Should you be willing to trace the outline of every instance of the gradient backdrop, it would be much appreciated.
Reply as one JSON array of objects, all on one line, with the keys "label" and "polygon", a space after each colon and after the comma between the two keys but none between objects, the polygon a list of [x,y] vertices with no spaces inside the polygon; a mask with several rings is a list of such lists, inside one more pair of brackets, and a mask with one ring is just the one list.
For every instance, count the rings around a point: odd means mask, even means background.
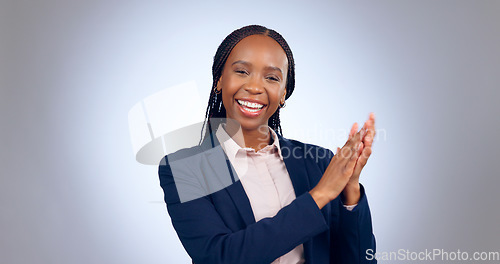
[{"label": "gradient backdrop", "polygon": [[[355,122],[363,122],[372,110],[377,116],[378,138],[371,158],[362,175],[371,207],[378,251],[441,249],[452,251],[500,251],[499,161],[500,1],[248,1],[244,2],[200,1],[57,1],[1,0],[0,5],[0,175],[0,263],[190,263],[172,227],[162,197],[156,166],[146,166],[135,161],[129,136],[127,114],[133,105],[149,95],[170,86],[192,80],[196,80],[203,102],[207,101],[211,84],[211,63],[218,45],[232,30],[248,24],[261,24],[279,31],[289,42],[296,59],[296,89],[283,112],[282,121],[285,136],[335,149],[345,143],[345,131]],[[178,98],[188,104],[191,98]]]}]

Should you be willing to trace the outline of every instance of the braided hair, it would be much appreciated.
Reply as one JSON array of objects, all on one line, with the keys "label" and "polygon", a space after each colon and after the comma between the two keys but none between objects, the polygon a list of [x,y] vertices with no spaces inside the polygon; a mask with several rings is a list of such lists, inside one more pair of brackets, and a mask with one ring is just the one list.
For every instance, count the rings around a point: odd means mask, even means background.
[{"label": "braided hair", "polygon": [[[212,68],[213,82],[206,112],[201,134],[206,125],[206,135],[211,132],[213,127],[217,127],[216,120],[221,120],[226,117],[226,111],[222,101],[222,95],[215,93],[215,89],[220,78],[225,64],[233,48],[245,37],[253,35],[262,35],[272,37],[283,49],[287,57],[288,64],[285,100],[289,98],[294,89],[295,83],[295,71],[293,55],[291,50],[284,38],[277,32],[259,25],[251,25],[240,28],[234,31],[225,38],[216,51]],[[282,131],[279,114],[280,108],[278,108],[274,114],[268,119],[268,125],[279,134],[282,135]]]}]

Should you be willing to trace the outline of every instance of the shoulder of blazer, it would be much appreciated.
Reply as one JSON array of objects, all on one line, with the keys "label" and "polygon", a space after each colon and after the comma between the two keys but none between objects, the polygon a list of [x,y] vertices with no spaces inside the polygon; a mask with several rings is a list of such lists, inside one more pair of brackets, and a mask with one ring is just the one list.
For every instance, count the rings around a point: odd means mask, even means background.
[{"label": "shoulder of blazer", "polygon": [[[165,202],[170,203],[175,203],[180,202],[179,187],[176,183],[179,177],[174,177],[174,171],[178,171],[179,169],[184,168],[187,172],[191,169],[187,166],[179,165],[185,163],[185,161],[194,157],[202,151],[200,146],[193,146],[193,147],[181,149],[167,155],[166,155],[160,160],[158,170],[160,185],[163,189]],[[183,175],[189,175],[189,173],[183,173]]]},{"label": "shoulder of blazer", "polygon": [[165,202],[172,203],[185,202],[207,196],[224,188],[235,182],[233,169],[229,164],[228,159],[215,136],[209,135],[203,139],[201,144],[193,147],[181,149],[173,153],[164,156],[160,162],[158,171],[160,180],[160,184],[164,191],[165,195]]}]

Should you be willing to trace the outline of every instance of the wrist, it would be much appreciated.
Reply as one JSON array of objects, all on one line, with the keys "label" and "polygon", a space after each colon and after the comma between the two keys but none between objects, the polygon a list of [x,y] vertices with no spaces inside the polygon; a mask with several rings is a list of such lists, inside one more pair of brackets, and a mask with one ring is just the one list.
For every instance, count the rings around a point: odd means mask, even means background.
[{"label": "wrist", "polygon": [[360,186],[359,181],[349,181],[346,185],[343,191],[360,191]]},{"label": "wrist", "polygon": [[361,194],[359,182],[355,183],[348,183],[342,192],[342,200],[344,205],[354,205],[358,203],[360,198],[360,192]]},{"label": "wrist", "polygon": [[319,209],[321,209],[332,200],[327,193],[321,191],[316,188],[314,188],[310,191],[309,192],[310,194],[316,203]]}]

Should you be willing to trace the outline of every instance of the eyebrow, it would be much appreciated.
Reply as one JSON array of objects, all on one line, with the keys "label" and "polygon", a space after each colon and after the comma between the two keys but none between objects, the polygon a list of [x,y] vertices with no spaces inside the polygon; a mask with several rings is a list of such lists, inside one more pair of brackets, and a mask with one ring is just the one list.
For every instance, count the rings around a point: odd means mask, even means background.
[{"label": "eyebrow", "polygon": [[[253,65],[249,62],[243,60],[239,60],[234,62],[230,65],[239,64],[237,63],[242,64],[249,66]],[[273,70],[278,71],[282,74],[282,72],[280,68],[273,66],[266,66],[265,69],[269,69]]]}]

